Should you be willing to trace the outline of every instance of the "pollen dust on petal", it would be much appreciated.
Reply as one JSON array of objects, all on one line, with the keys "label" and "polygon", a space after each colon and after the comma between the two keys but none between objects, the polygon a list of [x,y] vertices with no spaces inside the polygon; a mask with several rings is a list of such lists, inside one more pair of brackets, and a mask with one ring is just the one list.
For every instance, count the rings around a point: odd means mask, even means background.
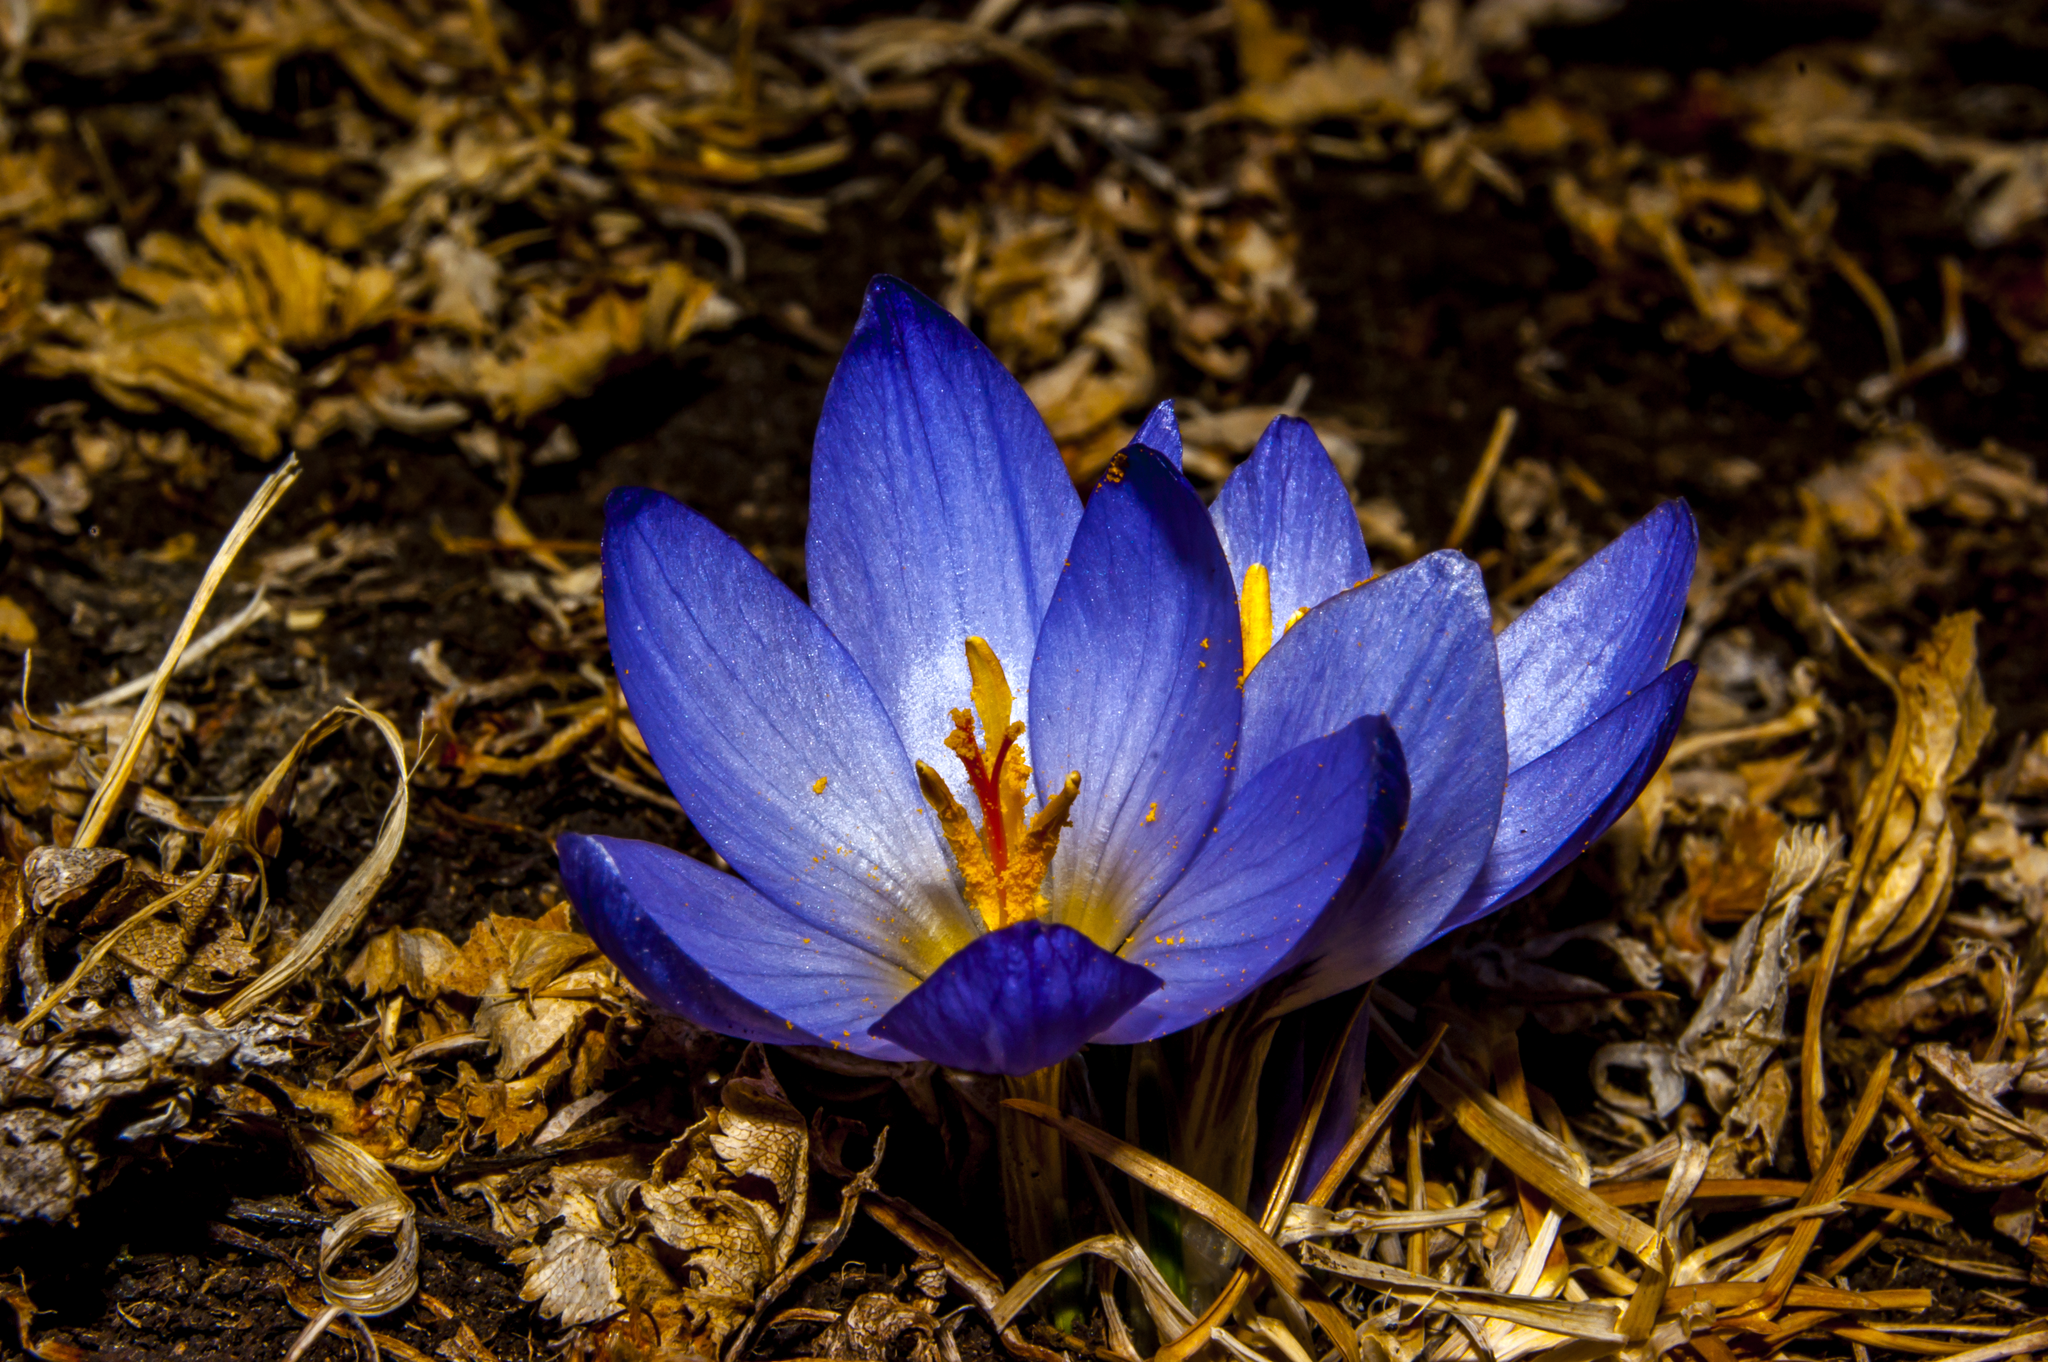
[{"label": "pollen dust on petal", "polygon": [[1151,801],[1143,822],[1150,824],[1156,822],[1158,810],[1158,806],[1157,801]]},{"label": "pollen dust on petal", "polygon": [[827,787],[829,778],[825,776],[820,776],[813,784],[811,788],[814,794],[818,795],[822,795],[825,791]]}]

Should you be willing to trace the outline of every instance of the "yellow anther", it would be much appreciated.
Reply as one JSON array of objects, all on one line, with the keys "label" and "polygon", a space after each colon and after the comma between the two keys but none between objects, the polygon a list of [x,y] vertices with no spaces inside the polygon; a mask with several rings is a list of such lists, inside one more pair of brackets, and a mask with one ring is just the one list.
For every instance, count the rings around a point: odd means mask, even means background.
[{"label": "yellow anther", "polygon": [[1080,787],[1080,772],[1071,772],[1062,789],[1052,797],[1032,820],[1013,850],[1003,876],[1003,914],[1005,924],[1027,920],[1040,914],[1047,906],[1045,898],[1038,892],[1056,852],[1061,831],[1070,824],[1069,814]]},{"label": "yellow anther", "polygon": [[1016,847],[1025,832],[1023,808],[1030,796],[1029,785],[1032,769],[1025,760],[1020,740],[1025,730],[1023,722],[1013,722],[1007,727],[1004,743],[998,745],[999,752],[1007,748],[1007,755],[1001,759],[1001,768],[996,774],[996,783],[1005,847]]},{"label": "yellow anther", "polygon": [[[965,651],[971,679],[970,698],[988,748],[984,755],[985,763],[992,763],[997,759],[999,744],[1010,728],[1014,698],[1003,668],[991,647],[983,637],[971,636],[965,640]],[[985,765],[986,772],[993,778],[993,768]]]},{"label": "yellow anther", "polygon": [[1267,568],[1263,564],[1253,563],[1246,570],[1240,597],[1240,610],[1243,651],[1243,675],[1247,676],[1272,645],[1273,637],[1270,585]]},{"label": "yellow anther", "polygon": [[943,778],[928,764],[918,760],[916,768],[921,790],[939,818],[942,832],[953,851],[963,877],[967,900],[981,913],[990,930],[1004,925],[999,908],[1000,883],[987,846],[966,811],[955,798]]}]

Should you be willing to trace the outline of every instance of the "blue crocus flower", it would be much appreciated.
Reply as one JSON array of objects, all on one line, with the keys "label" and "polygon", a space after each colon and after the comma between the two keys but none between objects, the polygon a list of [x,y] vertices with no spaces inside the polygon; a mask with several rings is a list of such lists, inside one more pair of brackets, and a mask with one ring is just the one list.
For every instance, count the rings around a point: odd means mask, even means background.
[{"label": "blue crocus flower", "polygon": [[[1478,565],[1456,552],[1440,552],[1374,577],[1347,490],[1311,427],[1286,416],[1271,425],[1213,502],[1212,515],[1239,591],[1249,669],[1235,780],[1257,780],[1269,761],[1301,736],[1369,714],[1385,715],[1398,736],[1412,790],[1410,813],[1398,843],[1371,874],[1354,874],[1271,977],[1267,1013],[1289,1011],[1371,980],[1425,944],[1536,889],[1592,843],[1633,803],[1666,755],[1694,679],[1690,662],[1667,667],[1694,568],[1698,535],[1684,503],[1662,505],[1554,587],[1496,637]],[[1363,1073],[1365,1029],[1352,1034],[1301,1180],[1313,1186],[1350,1133]],[[1311,1019],[1286,1042],[1298,1081],[1309,1071],[1298,1048],[1333,1018]],[[1179,448],[1164,408],[1147,426],[1158,445]],[[1285,1149],[1296,1123],[1281,1115],[1266,1128],[1274,1150]]]},{"label": "blue crocus flower", "polygon": [[[565,882],[593,938],[653,1002],[733,1036],[1013,1074],[1042,1069],[1091,1040],[1142,1042],[1219,1012],[1273,975],[1346,881],[1366,882],[1397,840],[1409,794],[1393,721],[1365,709],[1288,742],[1265,730],[1256,773],[1240,759],[1264,634],[1247,646],[1228,541],[1178,470],[1178,436],[1162,413],[1109,469],[1083,509],[1049,434],[1020,387],[962,326],[903,284],[877,281],[828,392],[815,447],[806,606],[734,540],[666,495],[628,488],[607,501],[603,556],[608,632],[621,687],[650,751],[687,815],[737,875],[646,842],[568,834],[558,844]],[[1295,563],[1328,564],[1282,526],[1268,579],[1289,602]]]},{"label": "blue crocus flower", "polygon": [[1056,1062],[1088,1041],[1142,1042],[1195,1023],[1273,981],[1287,1007],[1364,983],[1430,940],[1535,888],[1600,835],[1637,796],[1668,748],[1692,680],[1689,663],[1665,669],[1696,552],[1693,521],[1681,502],[1659,508],[1536,603],[1496,639],[1478,566],[1448,551],[1375,577],[1343,482],[1307,424],[1281,417],[1205,511],[1183,476],[1171,404],[1161,404],[1082,507],[1046,428],[1015,381],[961,325],[903,284],[877,281],[826,397],[814,454],[807,607],[732,539],[665,495],[629,488],[609,500],[603,549],[608,627],[622,691],[672,792],[736,876],[648,843],[569,834],[558,843],[564,876],[587,928],[654,1002],[733,1036],[1020,1075]]},{"label": "blue crocus flower", "polygon": [[1443,550],[1373,578],[1346,489],[1309,425],[1282,416],[1220,491],[1212,512],[1241,595],[1249,670],[1234,781],[1250,781],[1303,738],[1370,714],[1385,715],[1398,737],[1411,787],[1411,812],[1397,845],[1373,875],[1353,875],[1275,975],[1285,984],[1282,1008],[1324,997],[1374,978],[1421,946],[1534,890],[1597,839],[1632,804],[1662,761],[1682,717],[1695,670],[1688,661],[1667,667],[1694,568],[1698,531],[1683,501],[1663,504],[1555,586],[1495,637],[1480,569],[1461,554]]}]

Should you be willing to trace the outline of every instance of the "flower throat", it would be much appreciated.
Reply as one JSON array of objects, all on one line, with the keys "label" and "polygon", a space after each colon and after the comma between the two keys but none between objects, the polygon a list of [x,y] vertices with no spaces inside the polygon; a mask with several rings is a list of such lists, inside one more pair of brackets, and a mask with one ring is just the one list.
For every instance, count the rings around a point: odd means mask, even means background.
[{"label": "flower throat", "polygon": [[1015,700],[999,660],[983,637],[969,637],[964,644],[971,678],[970,708],[950,711],[953,726],[944,743],[962,762],[983,818],[979,829],[938,772],[920,760],[916,765],[922,791],[936,813],[960,869],[967,899],[991,930],[1034,918],[1048,905],[1040,890],[1080,785],[1080,772],[1071,772],[1064,785],[1027,824],[1024,814],[1031,772],[1020,743],[1026,724],[1010,720]]}]

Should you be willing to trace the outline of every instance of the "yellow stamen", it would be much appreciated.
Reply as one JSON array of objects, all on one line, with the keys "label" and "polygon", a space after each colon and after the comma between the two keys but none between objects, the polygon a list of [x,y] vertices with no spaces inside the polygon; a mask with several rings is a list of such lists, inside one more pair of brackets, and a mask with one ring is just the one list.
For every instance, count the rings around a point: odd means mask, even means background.
[{"label": "yellow stamen", "polygon": [[1282,631],[1283,635],[1290,630],[1308,614],[1312,607],[1304,605],[1296,609],[1289,617]]},{"label": "yellow stamen", "polygon": [[968,814],[955,798],[942,777],[926,763],[918,760],[916,768],[922,793],[938,816],[943,834],[954,853],[964,879],[967,900],[980,912],[991,930],[1003,925],[999,910],[993,917],[990,910],[998,907],[1000,896],[1000,883],[987,847]]},{"label": "yellow stamen", "polygon": [[1271,647],[1273,640],[1271,600],[1268,570],[1263,564],[1253,563],[1246,570],[1240,597],[1240,609],[1243,652],[1243,675],[1247,676]]},{"label": "yellow stamen", "polygon": [[996,775],[1001,820],[1006,848],[1017,848],[1026,832],[1022,809],[1030,796],[1029,785],[1032,769],[1025,761],[1020,740],[1025,730],[1023,722],[1011,722],[1005,732],[1009,752]]},{"label": "yellow stamen", "polygon": [[[985,762],[994,762],[1002,737],[1009,729],[1014,702],[1014,697],[999,659],[984,638],[972,636],[965,640],[965,651],[971,679],[970,699],[990,749],[984,754]],[[986,773],[993,779],[994,770],[985,766]]]},{"label": "yellow stamen", "polygon": [[1017,922],[1038,916],[1048,906],[1045,897],[1038,892],[1057,849],[1061,830],[1070,825],[1069,813],[1080,788],[1080,773],[1071,771],[1064,785],[1033,818],[1023,836],[1013,849],[1003,876],[1003,894],[1006,922]]},{"label": "yellow stamen", "polygon": [[[1015,699],[1000,662],[984,638],[966,639],[972,708],[950,711],[953,728],[943,741],[961,761],[983,815],[979,829],[940,776],[923,762],[917,763],[918,780],[960,867],[967,899],[991,930],[1036,916],[1046,905],[1038,890],[1045,877],[1079,785],[1079,772],[1071,773],[1066,784],[1027,825],[1024,815],[1031,773],[1021,741],[1026,725],[1009,719]],[[982,730],[978,739],[974,728],[978,716]]]}]

